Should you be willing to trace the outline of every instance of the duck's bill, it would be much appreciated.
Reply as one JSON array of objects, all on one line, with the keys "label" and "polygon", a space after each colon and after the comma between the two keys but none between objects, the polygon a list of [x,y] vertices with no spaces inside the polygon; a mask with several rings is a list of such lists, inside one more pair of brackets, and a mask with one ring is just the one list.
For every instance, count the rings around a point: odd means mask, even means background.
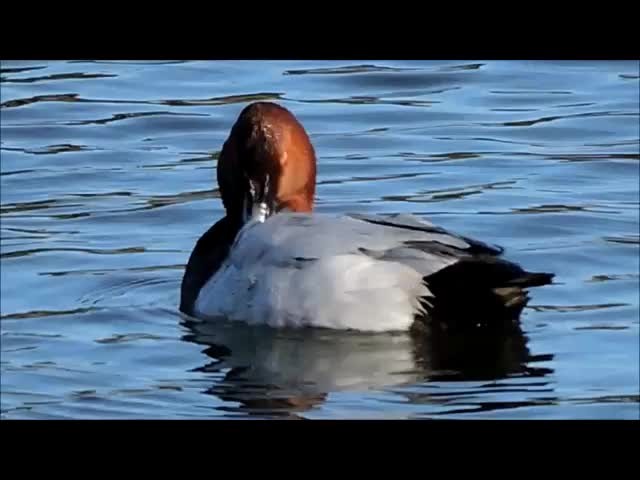
[{"label": "duck's bill", "polygon": [[249,221],[263,222],[267,219],[271,212],[269,208],[265,202],[261,202],[259,203],[255,203],[252,205],[250,217]]},{"label": "duck's bill", "polygon": [[264,222],[275,210],[271,204],[270,206],[266,200],[267,189],[253,182],[250,182],[250,191],[245,199],[244,218],[244,222]]},{"label": "duck's bill", "polygon": [[256,202],[251,202],[249,199],[245,200],[244,216],[243,221],[244,223],[255,222],[263,222],[271,215],[272,211],[266,202],[262,201]]}]

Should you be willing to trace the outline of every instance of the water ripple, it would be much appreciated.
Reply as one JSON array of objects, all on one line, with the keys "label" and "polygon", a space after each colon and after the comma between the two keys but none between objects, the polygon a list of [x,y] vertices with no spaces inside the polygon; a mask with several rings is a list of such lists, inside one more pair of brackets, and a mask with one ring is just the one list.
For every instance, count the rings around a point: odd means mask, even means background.
[{"label": "water ripple", "polygon": [[90,79],[111,78],[118,77],[114,74],[93,74],[77,72],[77,73],[56,74],[36,77],[20,78],[15,78],[11,79],[4,77],[0,77],[0,83],[32,83],[44,81],[66,80],[77,79]]},{"label": "water ripple", "polygon": [[209,115],[202,113],[179,113],[167,111],[155,111],[151,112],[140,112],[122,113],[114,114],[110,117],[101,119],[66,122],[65,125],[88,125],[92,124],[97,125],[101,125],[123,120],[153,116],[185,116],[208,117]]},{"label": "water ripple", "polygon": [[[639,119],[638,62],[407,61],[116,61],[85,60],[66,62],[1,62],[1,206],[1,418],[451,418],[638,418],[638,236]],[[414,214],[438,221],[442,226],[506,247],[507,255],[532,270],[556,272],[557,283],[529,292],[532,299],[522,318],[522,328],[502,337],[462,337],[427,331],[423,336],[273,331],[214,322],[197,322],[177,311],[182,271],[195,241],[223,212],[215,179],[216,162],[233,121],[245,105],[256,100],[278,101],[291,108],[309,130],[319,161],[318,207],[321,211]]]},{"label": "water ripple", "polygon": [[79,94],[73,93],[49,95],[41,95],[25,98],[6,101],[0,104],[0,108],[15,108],[42,102],[73,102],[103,104],[135,104],[158,105],[181,106],[199,106],[224,105],[254,101],[265,100],[278,100],[283,95],[280,93],[267,93],[255,93],[198,99],[175,99],[141,100],[101,99],[79,97]]},{"label": "water ripple", "polygon": [[1,67],[0,65],[0,74],[5,73],[19,73],[36,70],[48,68],[45,64],[40,66],[20,67]]},{"label": "water ripple", "polygon": [[558,120],[566,120],[574,118],[605,117],[622,117],[631,116],[638,117],[639,113],[623,112],[606,111],[604,112],[590,112],[567,115],[562,115],[550,116],[529,120],[512,121],[486,125],[499,125],[513,127],[527,127],[542,123],[552,122]]},{"label": "water ripple", "polygon": [[629,304],[623,303],[608,303],[604,304],[580,305],[567,305],[563,306],[555,305],[532,305],[527,308],[540,312],[552,311],[560,313],[588,311],[615,308],[626,306]]},{"label": "water ripple", "polygon": [[15,251],[0,254],[0,258],[5,258],[3,259],[22,257],[41,253],[60,252],[72,252],[85,253],[97,255],[115,255],[141,253],[152,251],[144,247],[130,247],[107,249],[74,248],[69,248],[55,247],[53,248],[39,248]]},{"label": "water ripple", "polygon": [[[57,316],[79,314],[90,312],[96,310],[95,308],[91,307],[89,308],[79,308],[67,310],[50,311],[48,310],[37,310],[33,311],[16,313],[8,314],[0,316],[0,320],[8,320],[23,319],[44,317]],[[59,337],[59,335],[55,335],[54,337]]]},{"label": "water ripple", "polygon": [[287,70],[282,74],[287,75],[338,75],[360,73],[383,72],[399,72],[417,70],[416,68],[398,68],[382,66],[378,66],[369,64],[364,64],[362,65],[355,65],[330,68],[295,69]]}]

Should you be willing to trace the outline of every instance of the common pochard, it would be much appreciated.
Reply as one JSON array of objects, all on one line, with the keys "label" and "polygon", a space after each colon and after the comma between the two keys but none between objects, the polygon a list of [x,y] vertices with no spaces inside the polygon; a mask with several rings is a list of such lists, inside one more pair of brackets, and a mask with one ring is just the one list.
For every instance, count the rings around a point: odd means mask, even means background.
[{"label": "common pochard", "polygon": [[549,284],[554,275],[549,273],[532,273],[503,258],[501,248],[451,232],[413,215],[329,215],[313,212],[316,183],[316,153],[305,128],[288,109],[272,102],[254,102],[242,110],[224,144],[217,163],[217,179],[226,215],[199,238],[188,261],[182,282],[180,311],[200,319],[224,319],[280,327],[318,327],[376,332],[409,330],[431,324],[447,328],[504,327],[516,323],[529,299],[527,288]]}]

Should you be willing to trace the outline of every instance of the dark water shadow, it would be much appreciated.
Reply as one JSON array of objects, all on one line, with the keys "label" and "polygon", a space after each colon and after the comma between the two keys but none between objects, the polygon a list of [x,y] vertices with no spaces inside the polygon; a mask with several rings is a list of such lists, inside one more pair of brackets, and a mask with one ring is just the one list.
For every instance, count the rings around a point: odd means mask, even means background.
[{"label": "dark water shadow", "polygon": [[[216,377],[204,393],[237,405],[217,408],[230,414],[250,417],[302,419],[304,413],[323,404],[331,393],[379,391],[438,382],[493,381],[510,377],[544,377],[554,370],[534,366],[535,362],[552,360],[552,355],[532,355],[527,346],[527,338],[519,327],[501,334],[470,334],[456,335],[426,330],[418,334],[399,333],[389,334],[373,334],[353,332],[338,332],[320,329],[280,330],[228,322],[203,322],[183,318],[183,324],[189,332],[182,339],[202,346],[208,362],[195,370]],[[414,403],[423,403],[423,395],[417,395]],[[431,403],[438,403],[437,395],[431,399]],[[412,396],[407,395],[408,402],[413,403]]]}]

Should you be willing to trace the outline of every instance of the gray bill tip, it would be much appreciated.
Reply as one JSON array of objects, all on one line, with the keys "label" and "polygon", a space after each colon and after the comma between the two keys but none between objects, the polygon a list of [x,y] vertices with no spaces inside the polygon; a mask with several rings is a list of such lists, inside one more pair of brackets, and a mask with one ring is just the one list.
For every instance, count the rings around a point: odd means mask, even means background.
[{"label": "gray bill tip", "polygon": [[266,219],[269,213],[269,208],[265,202],[261,202],[253,205],[251,215],[251,220],[263,223]]}]

